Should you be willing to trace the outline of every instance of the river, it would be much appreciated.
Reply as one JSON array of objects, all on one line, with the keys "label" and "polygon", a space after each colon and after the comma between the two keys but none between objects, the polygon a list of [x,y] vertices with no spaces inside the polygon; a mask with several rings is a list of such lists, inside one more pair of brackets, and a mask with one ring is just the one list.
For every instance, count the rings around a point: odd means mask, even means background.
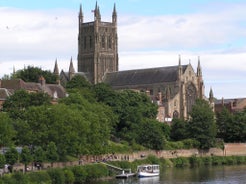
[{"label": "river", "polygon": [[168,168],[161,172],[161,174],[159,177],[145,178],[140,178],[135,177],[123,180],[124,179],[115,179],[104,181],[99,181],[92,184],[246,184],[246,165],[240,165],[238,166],[217,166],[193,168]]}]

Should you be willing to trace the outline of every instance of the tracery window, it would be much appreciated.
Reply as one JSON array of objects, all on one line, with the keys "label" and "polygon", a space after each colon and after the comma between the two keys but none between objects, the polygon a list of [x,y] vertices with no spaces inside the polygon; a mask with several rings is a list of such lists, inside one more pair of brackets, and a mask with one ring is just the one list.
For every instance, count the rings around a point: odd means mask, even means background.
[{"label": "tracery window", "polygon": [[179,118],[179,114],[178,111],[174,111],[173,114],[173,118]]},{"label": "tracery window", "polygon": [[102,40],[101,45],[102,43],[102,48],[105,48],[105,38],[106,37],[102,36]]},{"label": "tracery window", "polygon": [[186,99],[187,113],[190,113],[192,109],[192,107],[195,103],[196,97],[197,99],[197,93],[196,88],[192,83],[188,85],[186,89]]}]

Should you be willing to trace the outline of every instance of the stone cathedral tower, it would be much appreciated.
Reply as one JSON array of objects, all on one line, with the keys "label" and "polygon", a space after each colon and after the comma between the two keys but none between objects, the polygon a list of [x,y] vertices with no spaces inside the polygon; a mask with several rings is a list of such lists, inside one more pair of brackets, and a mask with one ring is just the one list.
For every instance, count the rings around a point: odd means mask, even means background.
[{"label": "stone cathedral tower", "polygon": [[84,23],[83,18],[82,6],[80,6],[79,17],[78,16],[79,22],[78,49],[78,72],[82,72],[85,73],[88,79],[92,84],[96,84],[102,82],[104,78],[106,73],[110,72],[114,72],[118,71],[118,49],[117,26],[117,14],[115,4],[114,6],[112,16],[112,22],[105,22],[101,21],[101,18],[99,6],[98,7],[97,2],[94,11],[93,9],[94,15],[94,21]]}]

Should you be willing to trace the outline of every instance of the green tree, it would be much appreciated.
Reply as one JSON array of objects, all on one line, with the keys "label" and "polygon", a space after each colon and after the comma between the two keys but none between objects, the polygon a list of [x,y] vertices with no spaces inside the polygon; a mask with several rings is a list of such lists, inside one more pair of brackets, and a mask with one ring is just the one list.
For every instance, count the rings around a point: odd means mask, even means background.
[{"label": "green tree", "polygon": [[47,146],[46,155],[47,160],[50,162],[51,162],[51,167],[53,167],[53,163],[59,160],[59,156],[57,150],[57,148],[54,142],[50,142]]},{"label": "green tree", "polygon": [[31,161],[32,163],[33,158],[31,154],[30,149],[26,146],[24,146],[20,155],[20,162],[24,164],[25,168],[25,171],[27,171],[27,166]]},{"label": "green tree", "polygon": [[0,154],[0,169],[5,167],[3,166],[6,164],[6,160],[4,154]]},{"label": "green tree", "polygon": [[5,155],[6,163],[11,165],[12,166],[16,163],[17,163],[19,156],[19,154],[15,148],[12,147],[6,151]]},{"label": "green tree", "polygon": [[51,99],[48,94],[42,92],[34,93],[28,93],[27,91],[20,89],[22,90],[16,90],[14,94],[7,98],[3,105],[3,111],[8,112],[9,112],[11,118],[17,119],[21,117],[23,113],[28,107],[32,106],[49,105],[51,100]]},{"label": "green tree", "polygon": [[207,101],[200,99],[199,98],[193,106],[190,114],[191,118],[189,122],[189,133],[190,137],[196,139],[200,144],[200,148],[203,149],[208,149],[213,146],[214,146],[215,142],[216,134],[216,128],[214,114],[211,107],[209,105]]},{"label": "green tree", "polygon": [[137,131],[138,131],[137,142],[142,145],[148,148],[156,150],[162,150],[164,147],[165,140],[166,140],[164,135],[162,131],[162,124],[161,124],[155,120],[151,120],[149,119],[144,121],[140,124],[140,125]]},{"label": "green tree", "polygon": [[4,113],[0,113],[0,148],[4,146],[11,146],[13,143],[13,139],[15,136],[15,132],[13,127],[13,123],[11,119],[9,118],[8,114]]},{"label": "green tree", "polygon": [[42,69],[38,67],[28,66],[29,67],[22,69],[24,70],[19,70],[14,74],[13,74],[11,78],[19,78],[25,81],[26,82],[38,82],[40,76],[43,76],[45,78],[46,82],[47,83],[51,84],[55,84],[57,79],[57,76],[51,72],[47,70],[42,70]]},{"label": "green tree", "polygon": [[183,140],[188,138],[187,131],[187,127],[188,123],[181,119],[175,119],[175,117],[172,121],[171,127],[171,131],[170,136],[172,140],[177,141]]},{"label": "green tree", "polygon": [[41,146],[36,146],[38,147],[35,147],[33,155],[33,161],[35,162],[35,166],[39,168],[38,169],[42,168],[43,163],[46,159],[46,154],[44,150],[43,150]]},{"label": "green tree", "polygon": [[229,135],[228,134],[228,128],[229,128],[232,123],[233,125],[233,115],[224,107],[221,112],[217,114],[217,118],[216,122],[217,128],[217,137],[223,139],[224,141],[228,141],[228,136],[231,136]]},{"label": "green tree", "polygon": [[79,75],[76,75],[66,84],[66,88],[69,89],[78,88],[76,89],[91,88],[92,86],[83,76]]}]

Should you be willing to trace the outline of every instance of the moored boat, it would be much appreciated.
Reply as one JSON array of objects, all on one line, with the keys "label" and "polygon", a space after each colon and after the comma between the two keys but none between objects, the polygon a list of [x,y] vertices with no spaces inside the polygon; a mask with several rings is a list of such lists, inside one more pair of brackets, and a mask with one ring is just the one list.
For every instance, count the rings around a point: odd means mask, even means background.
[{"label": "moored boat", "polygon": [[160,166],[156,164],[152,165],[153,164],[150,164],[146,165],[141,165],[137,167],[137,173],[138,177],[146,177],[159,176],[160,172]]}]

